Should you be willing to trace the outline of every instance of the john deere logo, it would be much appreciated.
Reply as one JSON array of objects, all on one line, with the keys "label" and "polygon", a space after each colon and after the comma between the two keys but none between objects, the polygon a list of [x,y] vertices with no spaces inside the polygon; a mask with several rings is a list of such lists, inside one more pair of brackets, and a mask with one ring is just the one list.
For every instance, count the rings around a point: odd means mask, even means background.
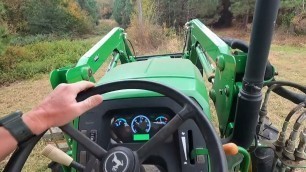
[{"label": "john deere logo", "polygon": [[125,172],[127,170],[128,164],[128,160],[127,156],[124,152],[120,151],[117,151],[110,154],[105,161],[104,166],[104,170],[107,172]]}]

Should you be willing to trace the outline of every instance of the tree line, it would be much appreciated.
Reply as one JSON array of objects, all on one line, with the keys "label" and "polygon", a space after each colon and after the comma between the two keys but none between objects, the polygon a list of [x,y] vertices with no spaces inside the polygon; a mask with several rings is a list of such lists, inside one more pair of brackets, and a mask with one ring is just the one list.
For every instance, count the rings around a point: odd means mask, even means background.
[{"label": "tree line", "polygon": [[95,0],[3,0],[0,2],[1,18],[1,25],[6,27],[11,33],[30,34],[62,33],[74,32],[75,33],[82,33],[88,31],[93,23],[97,21],[98,17],[98,13],[97,4]]},{"label": "tree line", "polygon": [[76,35],[90,33],[95,25],[97,24],[99,17],[99,8],[96,0],[0,0],[0,56],[8,42],[9,42],[11,35],[25,35],[48,34],[62,35],[67,34],[74,34]]},{"label": "tree line", "polygon": [[[141,3],[141,14],[148,18],[153,22],[175,28],[182,27],[189,19],[198,18],[208,25],[218,27],[230,27],[233,23],[238,24],[244,27],[248,24],[252,22],[255,0],[153,0],[63,0],[0,0],[0,34],[5,35],[5,32],[27,34],[64,33],[76,33],[81,34],[89,32],[96,23],[97,25],[99,18],[114,18],[121,26],[126,27],[130,24],[131,17],[139,12],[139,3]],[[277,23],[279,25],[289,26],[295,16],[305,12],[305,0],[282,0]]]},{"label": "tree line", "polygon": [[[140,0],[144,5],[143,6],[149,5],[154,10],[155,16],[155,20],[160,24],[165,24],[169,27],[181,27],[189,20],[195,18],[201,19],[205,24],[216,27],[229,27],[235,24],[239,25],[242,27],[246,27],[248,23],[252,23],[253,14],[256,0],[153,0],[155,1],[147,0]],[[280,26],[289,27],[294,19],[294,17],[303,14],[305,17],[305,0],[281,0],[281,4],[278,16],[277,24]],[[113,8],[108,10],[108,13],[111,13],[115,20],[120,24],[124,26],[128,26],[130,19],[132,13],[138,10],[135,6],[137,6],[137,0],[113,0],[114,4]],[[148,9],[148,7],[143,7],[143,9]]]},{"label": "tree line", "polygon": [[[188,21],[194,18],[198,18],[208,25],[216,27],[228,27],[237,24],[243,27],[252,22],[255,0],[153,0],[62,0],[0,0],[0,51],[4,49],[4,45],[8,43],[10,35],[15,34],[21,35],[34,34],[54,34],[58,35],[65,34],[74,34],[78,35],[90,33],[98,23],[99,19],[114,19],[124,28],[128,27],[133,16],[137,16],[152,23],[168,27],[180,28]],[[305,18],[305,0],[281,0],[281,5],[278,17],[277,24],[282,26],[289,27],[293,21],[301,21],[293,19],[297,16],[301,19]]]}]

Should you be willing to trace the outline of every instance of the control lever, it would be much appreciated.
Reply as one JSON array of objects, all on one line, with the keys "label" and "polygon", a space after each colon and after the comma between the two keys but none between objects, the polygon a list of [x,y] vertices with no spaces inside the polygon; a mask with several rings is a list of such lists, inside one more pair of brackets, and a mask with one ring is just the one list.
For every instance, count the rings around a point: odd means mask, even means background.
[{"label": "control lever", "polygon": [[239,152],[238,147],[236,144],[232,143],[227,143],[223,145],[223,147],[224,151],[227,156],[233,156],[237,154],[238,154],[238,150]]},{"label": "control lever", "polygon": [[85,168],[84,166],[72,160],[74,159],[68,155],[64,152],[56,147],[50,144],[49,144],[43,149],[42,154],[43,155],[48,158],[55,162],[60,163],[58,164],[64,165],[68,167],[72,167],[79,171],[83,171]]}]

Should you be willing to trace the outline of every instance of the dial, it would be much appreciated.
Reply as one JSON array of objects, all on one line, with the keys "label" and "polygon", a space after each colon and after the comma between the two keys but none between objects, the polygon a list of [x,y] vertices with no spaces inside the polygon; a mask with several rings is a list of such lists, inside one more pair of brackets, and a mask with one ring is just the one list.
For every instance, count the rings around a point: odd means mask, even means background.
[{"label": "dial", "polygon": [[168,118],[164,117],[166,116],[160,115],[162,116],[159,116],[156,118],[154,123],[160,125],[166,125],[168,122]]},{"label": "dial", "polygon": [[114,121],[112,122],[111,131],[112,129],[111,135],[112,139],[117,142],[119,143],[126,142],[130,142],[132,139],[132,133],[133,133],[130,126],[128,124],[126,119],[121,117],[117,117],[119,118],[114,118]]},{"label": "dial", "polygon": [[151,128],[151,123],[147,116],[141,115],[139,115],[137,116],[132,120],[131,125],[131,126],[133,133],[149,133],[149,132]]},{"label": "dial", "polygon": [[113,125],[114,123],[114,127],[128,126],[129,126],[127,122],[124,118],[118,118],[114,121]]}]

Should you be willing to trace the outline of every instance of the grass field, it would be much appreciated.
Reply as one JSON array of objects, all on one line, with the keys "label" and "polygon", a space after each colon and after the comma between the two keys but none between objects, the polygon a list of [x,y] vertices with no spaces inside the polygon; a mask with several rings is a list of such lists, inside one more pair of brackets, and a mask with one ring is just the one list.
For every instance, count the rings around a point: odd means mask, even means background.
[{"label": "grass field", "polygon": [[[280,35],[276,35],[271,49],[270,60],[277,69],[279,75],[276,79],[283,80],[288,80],[297,82],[306,86],[306,37],[297,37]],[[12,84],[0,87],[0,116],[19,109],[25,112],[29,111],[33,107],[47,95],[51,90],[47,74],[40,74],[31,79],[26,80],[13,83]],[[294,105],[288,101],[284,100],[273,94],[270,100],[269,107],[269,116],[276,125],[279,128],[285,116]],[[39,154],[45,143],[41,142],[40,143],[33,152],[26,165],[23,171],[46,171],[46,165],[50,161]],[[217,33],[221,35],[237,37],[248,40],[248,37],[244,34],[239,34],[224,30]],[[0,163],[0,171],[5,163],[5,162]],[[95,37],[92,41],[97,40]]]}]

